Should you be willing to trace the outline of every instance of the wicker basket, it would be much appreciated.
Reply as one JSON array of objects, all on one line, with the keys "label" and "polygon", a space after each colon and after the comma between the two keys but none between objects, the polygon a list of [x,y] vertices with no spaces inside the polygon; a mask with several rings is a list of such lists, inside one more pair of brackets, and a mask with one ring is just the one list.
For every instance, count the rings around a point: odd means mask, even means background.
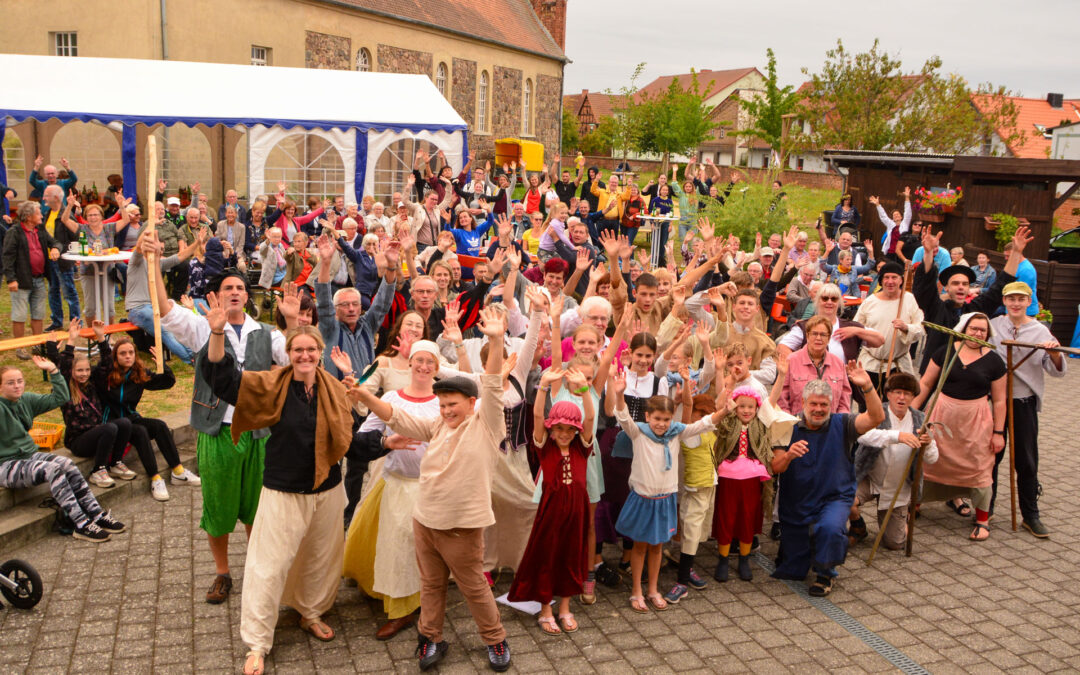
[{"label": "wicker basket", "polygon": [[64,425],[60,424],[41,422],[35,422],[34,426],[29,430],[29,434],[37,446],[44,449],[51,450],[59,443],[63,436],[64,429]]}]

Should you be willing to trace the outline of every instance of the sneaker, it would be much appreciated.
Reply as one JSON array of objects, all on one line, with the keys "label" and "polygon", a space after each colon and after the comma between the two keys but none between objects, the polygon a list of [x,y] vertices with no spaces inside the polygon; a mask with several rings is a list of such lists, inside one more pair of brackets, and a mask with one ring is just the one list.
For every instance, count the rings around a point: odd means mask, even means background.
[{"label": "sneaker", "polygon": [[506,671],[511,666],[511,659],[510,648],[506,639],[495,645],[489,645],[487,648],[490,667],[493,671],[500,672]]},{"label": "sneaker", "polygon": [[21,360],[30,360],[30,352],[25,348],[18,348],[15,352],[16,357]]},{"label": "sneaker", "polygon": [[583,583],[582,592],[579,596],[579,600],[582,604],[587,605],[595,604],[596,600],[595,592],[596,580],[596,576],[594,571],[590,571],[588,574],[587,580]]},{"label": "sneaker", "polygon": [[444,658],[448,650],[448,644],[444,641],[437,643],[431,641],[421,634],[418,637],[418,646],[415,653],[419,658],[419,667],[421,671],[425,671],[431,668]]},{"label": "sneaker", "polygon": [[113,534],[123,533],[126,529],[126,526],[121,522],[113,518],[110,512],[103,512],[95,522],[97,526],[106,531]]},{"label": "sneaker", "polygon": [[770,529],[769,536],[771,540],[776,541],[780,540],[781,534],[781,528],[779,522],[773,522]]},{"label": "sneaker", "polygon": [[109,540],[110,536],[109,532],[100,527],[95,523],[89,523],[85,526],[76,528],[73,533],[73,538],[99,543]]},{"label": "sneaker", "polygon": [[161,502],[168,501],[170,497],[166,487],[165,480],[158,478],[151,481],[151,494],[154,499]]},{"label": "sneaker", "polygon": [[1030,532],[1034,536],[1038,538],[1049,538],[1049,530],[1041,521],[1038,517],[1034,517],[1034,518],[1022,520],[1022,526]]},{"label": "sneaker", "polygon": [[687,595],[689,591],[687,586],[680,583],[676,583],[669,592],[664,595],[664,599],[670,604],[677,604],[681,599]]},{"label": "sneaker", "polygon": [[494,588],[495,582],[491,573],[491,572],[483,572],[484,576],[488,586]]},{"label": "sneaker", "polygon": [[809,595],[813,597],[825,597],[832,591],[832,578],[822,575],[817,575],[815,582],[811,584],[808,590]]},{"label": "sneaker", "polygon": [[201,486],[201,479],[186,468],[179,474],[170,471],[170,479],[173,484],[180,483],[192,486]]},{"label": "sneaker", "polygon": [[708,585],[706,580],[702,578],[692,569],[691,569],[688,576],[688,583],[687,585],[696,590],[702,590]]},{"label": "sneaker", "polygon": [[89,478],[89,482],[97,486],[107,488],[113,487],[115,485],[115,481],[109,476],[107,471],[103,468],[102,468],[92,472]]},{"label": "sneaker", "polygon": [[606,563],[599,566],[595,571],[596,579],[601,583],[610,588],[618,588],[621,583],[621,576],[618,572]]},{"label": "sneaker", "polygon": [[45,328],[43,332],[50,332],[59,330],[63,329],[60,323],[53,322],[49,326]]},{"label": "sneaker", "polygon": [[133,480],[137,474],[126,466],[121,460],[109,467],[109,474],[114,477],[124,480]]}]

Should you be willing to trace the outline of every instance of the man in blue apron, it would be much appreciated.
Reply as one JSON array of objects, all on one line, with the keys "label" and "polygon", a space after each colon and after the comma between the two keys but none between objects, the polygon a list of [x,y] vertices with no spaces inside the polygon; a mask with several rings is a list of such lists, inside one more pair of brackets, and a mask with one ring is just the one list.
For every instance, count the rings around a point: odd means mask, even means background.
[{"label": "man in blue apron", "polygon": [[846,366],[851,385],[862,390],[867,410],[860,414],[830,413],[832,389],[824,380],[810,380],[803,389],[804,408],[793,430],[788,448],[775,450],[771,468],[779,478],[779,516],[781,527],[781,539],[774,578],[803,580],[812,567],[817,577],[808,590],[811,596],[824,597],[832,590],[832,581],[837,575],[835,567],[844,561],[848,548],[847,519],[855,496],[856,484],[853,466],[853,451],[858,437],[881,423],[886,418],[881,402],[867,372],[852,360]]}]

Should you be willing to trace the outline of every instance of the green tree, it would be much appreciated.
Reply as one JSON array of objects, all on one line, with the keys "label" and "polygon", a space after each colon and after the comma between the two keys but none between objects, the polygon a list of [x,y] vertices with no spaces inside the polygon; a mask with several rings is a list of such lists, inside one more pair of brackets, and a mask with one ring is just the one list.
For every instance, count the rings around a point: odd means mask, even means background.
[{"label": "green tree", "polygon": [[640,62],[631,76],[629,86],[623,86],[616,92],[609,89],[604,91],[610,98],[613,115],[609,118],[602,119],[594,133],[599,131],[605,120],[610,120],[607,127],[604,131],[613,152],[619,153],[624,161],[631,150],[641,150],[643,131],[643,108],[637,101],[638,86],[637,81],[647,64]]},{"label": "green tree", "polygon": [[767,48],[768,61],[764,95],[739,101],[740,108],[750,117],[750,126],[743,130],[736,132],[736,135],[760,139],[778,152],[782,152],[781,143],[783,135],[784,116],[796,111],[798,97],[792,86],[779,87],[776,72],[776,59],[772,48]]},{"label": "green tree", "polygon": [[637,149],[644,152],[654,152],[662,155],[661,171],[666,172],[671,154],[693,154],[701,143],[711,138],[713,123],[710,119],[713,107],[706,104],[711,89],[701,91],[696,72],[692,71],[690,81],[685,88],[676,77],[665,90],[651,94],[640,94],[636,107],[639,135],[637,139]]},{"label": "green tree", "polygon": [[615,138],[618,132],[618,124],[615,119],[609,116],[604,116],[598,121],[595,129],[585,134],[581,139],[580,148],[584,154],[593,155],[610,155],[613,151],[615,144]]},{"label": "green tree", "polygon": [[[805,144],[815,148],[834,147],[861,150],[927,151],[950,154],[974,153],[991,134],[1003,129],[1006,143],[1014,147],[1023,144],[1026,132],[1017,128],[1018,107],[1010,100],[1011,92],[987,83],[973,90],[960,75],[941,73],[942,61],[937,55],[927,59],[918,71],[905,73],[901,61],[885,52],[876,39],[868,52],[852,53],[838,39],[836,48],[828,50],[820,73],[802,72],[811,78],[797,106],[797,113],[812,126]],[[983,108],[981,112],[972,104],[975,95]]]},{"label": "green tree", "polygon": [[562,117],[561,126],[562,130],[561,137],[561,153],[568,153],[572,150],[579,149],[581,142],[581,138],[579,130],[580,124],[579,118],[571,109],[564,107],[562,111]]}]

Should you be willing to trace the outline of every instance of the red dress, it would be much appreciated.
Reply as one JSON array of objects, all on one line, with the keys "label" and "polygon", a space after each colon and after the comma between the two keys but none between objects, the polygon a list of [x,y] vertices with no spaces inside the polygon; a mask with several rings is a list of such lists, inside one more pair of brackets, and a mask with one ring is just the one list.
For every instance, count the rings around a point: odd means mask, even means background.
[{"label": "red dress", "polygon": [[587,549],[589,501],[586,483],[587,458],[592,449],[582,443],[580,435],[576,435],[570,445],[568,456],[563,456],[554,441],[550,437],[542,448],[537,449],[544,478],[543,489],[530,537],[509,592],[509,600],[548,603],[555,597],[566,597],[581,594],[588,561]]}]

